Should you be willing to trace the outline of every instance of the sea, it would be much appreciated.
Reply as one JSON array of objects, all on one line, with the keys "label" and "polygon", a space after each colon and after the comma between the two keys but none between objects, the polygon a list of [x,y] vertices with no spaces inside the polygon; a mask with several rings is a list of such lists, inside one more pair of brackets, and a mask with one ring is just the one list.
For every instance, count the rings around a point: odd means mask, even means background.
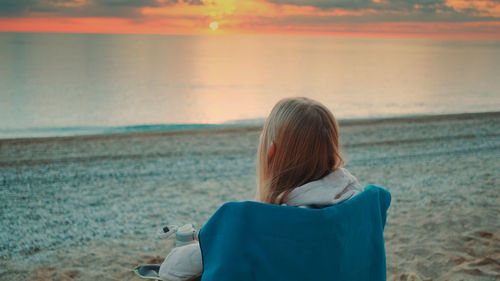
[{"label": "sea", "polygon": [[291,35],[213,35],[193,36],[171,35],[34,33],[0,33],[0,138],[47,137],[166,130],[177,130],[262,124],[274,104],[284,97],[304,96],[318,100],[331,109],[338,120],[363,119],[473,112],[500,111],[500,40],[463,40],[408,38],[295,36]]}]

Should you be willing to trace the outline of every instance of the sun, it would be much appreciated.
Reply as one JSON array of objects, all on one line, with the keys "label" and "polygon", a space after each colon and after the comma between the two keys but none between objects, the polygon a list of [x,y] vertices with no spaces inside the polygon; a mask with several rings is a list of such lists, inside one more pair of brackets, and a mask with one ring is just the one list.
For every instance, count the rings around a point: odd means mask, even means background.
[{"label": "sun", "polygon": [[212,31],[216,31],[218,29],[219,25],[217,21],[214,21],[209,24],[210,29],[212,29]]}]

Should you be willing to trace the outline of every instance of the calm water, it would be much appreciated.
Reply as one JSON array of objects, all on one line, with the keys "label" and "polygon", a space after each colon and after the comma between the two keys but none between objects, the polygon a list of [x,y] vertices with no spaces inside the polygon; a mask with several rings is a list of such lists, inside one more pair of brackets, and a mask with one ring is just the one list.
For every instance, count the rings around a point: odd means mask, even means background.
[{"label": "calm water", "polygon": [[[487,111],[500,111],[500,41],[471,41],[424,39],[356,38],[274,36],[186,36],[0,33],[0,138],[24,136],[83,134],[108,130],[128,130],[122,126],[157,124],[211,124],[239,122],[256,122],[267,115],[274,103],[281,98],[291,96],[306,96],[318,99],[330,107],[338,119]],[[170,126],[150,128],[176,128]]]}]

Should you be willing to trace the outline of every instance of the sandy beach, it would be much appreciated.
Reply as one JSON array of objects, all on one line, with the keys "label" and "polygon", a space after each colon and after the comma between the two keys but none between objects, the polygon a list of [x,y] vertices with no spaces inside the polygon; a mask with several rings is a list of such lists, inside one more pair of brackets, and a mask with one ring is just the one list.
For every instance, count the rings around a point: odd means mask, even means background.
[{"label": "sandy beach", "polygon": [[[254,195],[255,181],[255,158],[260,130],[259,126],[225,129],[34,139],[0,140],[0,280],[139,280],[131,270],[138,264],[160,263],[174,245],[173,240],[160,237],[155,233],[164,225],[190,223],[200,227],[220,205],[227,201],[252,200]],[[363,185],[374,184],[388,189],[393,197],[385,231],[388,280],[500,280],[500,112],[340,122],[341,140],[348,168]]]}]

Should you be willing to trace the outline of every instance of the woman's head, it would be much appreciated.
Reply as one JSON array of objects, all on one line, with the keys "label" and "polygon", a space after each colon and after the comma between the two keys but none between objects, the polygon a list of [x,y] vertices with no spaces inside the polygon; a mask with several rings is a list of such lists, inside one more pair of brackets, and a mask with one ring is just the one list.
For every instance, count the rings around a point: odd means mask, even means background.
[{"label": "woman's head", "polygon": [[333,115],[325,106],[318,102],[307,98],[289,98],[280,101],[275,105],[266,121],[261,135],[257,158],[258,194],[259,201],[267,203],[280,204],[293,189],[308,182],[320,179],[343,165],[343,160],[340,153],[338,127]]}]

